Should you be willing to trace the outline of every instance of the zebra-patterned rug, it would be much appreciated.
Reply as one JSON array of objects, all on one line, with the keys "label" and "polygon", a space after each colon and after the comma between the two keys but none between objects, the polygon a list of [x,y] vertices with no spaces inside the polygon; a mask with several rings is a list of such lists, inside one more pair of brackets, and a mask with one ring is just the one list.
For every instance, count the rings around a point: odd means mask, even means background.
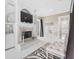
[{"label": "zebra-patterned rug", "polygon": [[62,59],[60,57],[53,55],[49,53],[47,55],[47,53],[45,49],[41,47],[41,48],[38,49],[29,55],[24,58],[25,59]]}]

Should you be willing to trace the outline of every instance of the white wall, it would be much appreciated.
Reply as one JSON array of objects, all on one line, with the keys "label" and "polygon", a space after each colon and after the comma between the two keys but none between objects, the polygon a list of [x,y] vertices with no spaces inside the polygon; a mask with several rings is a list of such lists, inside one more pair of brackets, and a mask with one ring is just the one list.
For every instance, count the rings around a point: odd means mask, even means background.
[{"label": "white wall", "polygon": [[[68,31],[69,31],[69,21],[71,20],[69,18],[70,13],[67,12],[66,13],[57,14],[57,15],[51,15],[51,16],[44,17],[42,18],[43,19],[43,23],[44,23],[44,37],[46,37],[48,42],[51,42],[51,43],[55,41],[58,41],[59,40],[59,41],[64,41],[65,42],[66,41],[66,38],[68,40],[68,38],[67,37],[65,38],[66,35],[69,35],[69,32]],[[63,20],[61,21],[59,20],[59,17],[63,17],[64,16]],[[65,16],[67,19],[64,21]],[[62,39],[63,36],[63,39]],[[62,23],[62,22],[64,22]],[[63,27],[65,27],[63,28]],[[60,29],[60,28],[62,28]],[[61,22],[61,23],[60,23]],[[66,23],[66,24],[65,23]],[[65,25],[64,24],[65,24]],[[61,27],[60,26],[61,26]],[[60,30],[61,30],[61,31]]]},{"label": "white wall", "polygon": [[13,40],[15,40],[14,36],[15,38],[14,34],[6,34],[5,39],[5,49],[7,49],[13,47],[14,47],[15,41]]}]

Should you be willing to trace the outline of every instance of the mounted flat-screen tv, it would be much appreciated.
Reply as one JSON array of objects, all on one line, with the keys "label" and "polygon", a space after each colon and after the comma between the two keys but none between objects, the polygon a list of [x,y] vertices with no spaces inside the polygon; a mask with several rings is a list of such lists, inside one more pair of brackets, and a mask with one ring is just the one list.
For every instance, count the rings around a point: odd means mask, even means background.
[{"label": "mounted flat-screen tv", "polygon": [[26,13],[22,11],[21,12],[21,22],[29,23],[33,23],[33,16],[30,14]]}]

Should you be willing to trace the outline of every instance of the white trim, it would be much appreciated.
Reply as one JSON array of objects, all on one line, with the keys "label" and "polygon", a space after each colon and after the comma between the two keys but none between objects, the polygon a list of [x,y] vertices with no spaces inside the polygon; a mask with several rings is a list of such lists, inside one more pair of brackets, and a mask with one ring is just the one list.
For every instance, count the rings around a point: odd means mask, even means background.
[{"label": "white trim", "polygon": [[[70,12],[70,10],[57,10],[44,14],[37,14],[38,17],[44,17],[54,15],[63,13],[68,12]],[[41,13],[42,13],[42,12],[41,11]]]}]

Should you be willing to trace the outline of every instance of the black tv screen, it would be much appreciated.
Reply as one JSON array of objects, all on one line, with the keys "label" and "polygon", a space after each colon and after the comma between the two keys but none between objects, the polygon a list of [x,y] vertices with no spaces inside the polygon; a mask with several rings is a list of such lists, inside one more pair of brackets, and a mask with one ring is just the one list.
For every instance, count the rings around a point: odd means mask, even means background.
[{"label": "black tv screen", "polygon": [[32,31],[25,31],[24,33],[23,31],[24,39],[32,37]]},{"label": "black tv screen", "polygon": [[22,11],[21,12],[21,22],[32,23],[33,23],[33,16],[30,14],[26,13]]}]

